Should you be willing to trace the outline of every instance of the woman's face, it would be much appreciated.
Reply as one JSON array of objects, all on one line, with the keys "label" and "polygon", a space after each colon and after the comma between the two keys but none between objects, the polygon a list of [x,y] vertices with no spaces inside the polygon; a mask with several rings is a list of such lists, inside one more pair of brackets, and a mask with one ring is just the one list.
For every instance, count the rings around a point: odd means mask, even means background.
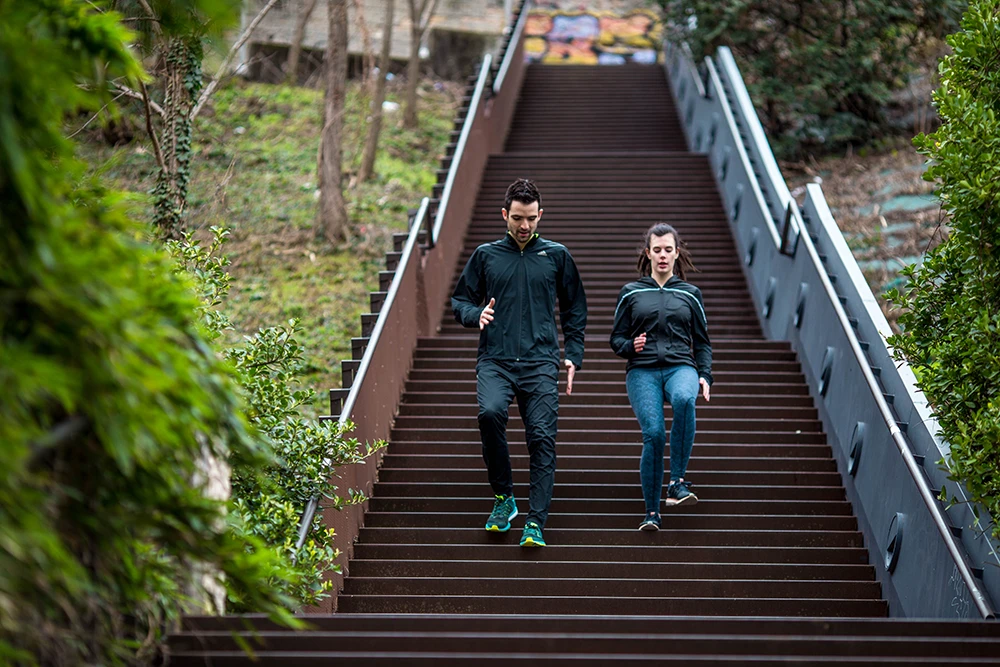
[{"label": "woman's face", "polygon": [[652,272],[661,276],[669,276],[673,274],[674,264],[678,255],[675,239],[673,233],[668,233],[663,235],[655,235],[651,236],[649,244],[645,251],[648,258],[650,259]]}]

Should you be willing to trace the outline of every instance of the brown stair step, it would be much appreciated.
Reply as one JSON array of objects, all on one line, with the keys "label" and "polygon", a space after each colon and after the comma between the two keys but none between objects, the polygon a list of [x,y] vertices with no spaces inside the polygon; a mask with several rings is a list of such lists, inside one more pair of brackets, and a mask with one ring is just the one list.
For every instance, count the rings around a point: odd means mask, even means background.
[{"label": "brown stair step", "polygon": [[[787,353],[792,349],[787,341],[773,341],[762,339],[730,341],[713,339],[713,350],[717,346],[724,347],[728,345],[731,349],[738,349],[752,354],[754,351],[769,352],[773,351]],[[430,348],[453,347],[456,342],[470,340],[478,340],[478,331],[474,334],[464,334],[448,336],[418,337],[418,343],[421,347]],[[607,355],[611,355],[610,350]]]},{"label": "brown stair step", "polygon": [[[350,563],[350,576],[363,577],[381,576],[392,577],[456,577],[473,575],[488,578],[519,580],[523,578],[557,577],[571,571],[576,578],[602,578],[639,579],[646,578],[652,573],[664,573],[664,566],[658,563],[622,561],[610,562],[475,560],[371,560],[355,558]],[[669,564],[669,575],[676,579],[753,579],[763,581],[778,580],[875,581],[873,566],[858,564],[799,564],[674,562]]]},{"label": "brown stair step", "polygon": [[[720,389],[730,394],[737,395],[757,396],[765,394],[777,397],[794,396],[808,396],[808,388],[804,383],[766,384],[729,382],[721,384]],[[475,381],[407,381],[406,391],[435,393],[439,395],[475,395],[476,385]],[[580,397],[594,394],[607,395],[611,393],[619,393],[623,398],[625,394],[624,381],[614,381],[588,380],[584,374],[574,380],[574,395]],[[561,371],[563,382],[566,374]]]},{"label": "brown stair step", "polygon": [[[828,445],[818,445],[718,444],[705,443],[697,439],[691,461],[696,461],[701,456],[715,457],[728,455],[736,457],[754,456],[767,460],[777,457],[828,457],[832,455]],[[468,454],[481,454],[481,443],[478,438],[455,442],[409,441],[394,438],[389,445],[389,452],[403,454],[436,454],[445,455]],[[581,443],[557,439],[557,452],[560,457],[565,455],[578,456],[601,457],[609,455],[633,455],[638,457],[641,452],[641,440],[637,437],[634,443],[619,443],[612,452],[608,443]],[[518,454],[518,447],[524,447],[524,441],[509,440],[511,452]],[[666,453],[670,453],[668,444]]]},{"label": "brown stair step", "polygon": [[355,548],[355,558],[382,560],[386,559],[441,560],[447,559],[468,560],[561,561],[599,562],[625,560],[633,562],[652,562],[668,565],[673,562],[745,563],[844,564],[868,564],[868,551],[863,548],[798,547],[794,549],[770,546],[762,547],[747,546],[603,545],[598,549],[591,545],[553,545],[540,549],[527,549],[520,547],[515,539],[507,543],[459,545],[445,544],[358,543]]},{"label": "brown stair step", "polygon": [[[740,514],[754,515],[837,516],[853,516],[850,504],[845,500],[747,499],[729,499],[703,498],[695,505],[686,505],[664,509],[663,513],[673,516]],[[470,496],[398,496],[394,497],[376,496],[370,499],[370,511],[382,513],[401,512],[476,513],[485,520],[494,506],[492,492],[487,488],[483,488],[483,492]],[[562,516],[609,513],[628,516],[633,520],[643,514],[645,507],[640,493],[631,498],[604,499],[588,498],[560,498],[552,514]],[[526,497],[515,494],[522,506]]]},{"label": "brown stair step", "polygon": [[[800,581],[715,580],[650,578],[640,579],[596,578],[484,578],[472,576],[462,577],[359,577],[351,575],[345,581],[344,595],[471,596],[518,596],[524,591],[531,591],[531,597],[664,598],[687,597],[710,598],[815,598],[849,600],[877,599],[881,592],[877,582],[808,580]],[[574,571],[569,567],[564,576]]]},{"label": "brown stair step", "polygon": [[[801,372],[777,372],[733,371],[717,370],[713,368],[714,384],[754,384],[766,387],[773,385],[791,385],[805,382]],[[448,380],[446,381],[469,382],[475,380],[477,376],[475,368],[450,369],[435,369],[414,368],[409,375],[410,382]],[[588,368],[581,369],[581,374],[575,377],[582,382],[584,378],[593,382],[614,382],[623,386],[623,369],[611,370]]]},{"label": "brown stair step", "polygon": [[[714,408],[747,408],[757,406],[775,409],[786,407],[793,409],[813,407],[812,398],[806,394],[794,395],[761,395],[748,392],[740,393],[727,393],[728,387],[723,385],[718,387],[713,386],[710,403],[701,403],[697,406],[698,410]],[[587,387],[575,384],[573,395],[566,396],[563,385],[560,391],[560,410],[567,406],[586,405],[601,405],[631,408],[625,390],[614,393],[587,391]],[[439,393],[424,391],[412,391],[406,393],[404,397],[405,404],[420,405],[454,404],[459,401],[465,401],[466,405],[477,405],[475,395],[463,394],[443,395]]]},{"label": "brown stair step", "polygon": [[[770,432],[819,432],[822,424],[817,420],[805,419],[730,418],[724,411],[707,412],[700,404],[697,409],[697,427],[699,431],[728,431],[742,427],[749,432],[765,431]],[[640,429],[634,416],[614,416],[597,414],[592,416],[567,415],[562,413],[559,419],[560,430],[584,429],[589,430],[609,430],[640,433]],[[396,428],[450,429],[455,428],[478,428],[476,414],[469,414],[456,416],[426,415],[421,414],[411,415],[400,414],[395,421]],[[520,414],[516,411],[511,411],[511,417]],[[668,420],[672,414],[671,409],[667,414]]]},{"label": "brown stair step", "polygon": [[[816,421],[816,408],[802,407],[725,406],[716,404],[716,395],[711,402],[697,405],[697,416],[699,421],[721,417],[739,420],[750,420],[781,423],[792,421]],[[434,417],[439,416],[476,418],[478,414],[478,406],[475,400],[467,400],[463,403],[404,403],[400,405],[399,417],[414,416]],[[559,415],[561,419],[591,416],[605,418],[634,418],[633,411],[627,403],[623,405],[578,404],[561,401]],[[519,410],[515,401],[509,408],[510,419],[520,419]],[[669,419],[673,411],[669,404],[665,404],[665,414]]]},{"label": "brown stair step", "polygon": [[[846,494],[841,486],[818,487],[794,486],[751,486],[741,485],[729,486],[697,484],[696,490],[700,498],[755,500],[771,499],[776,500],[842,500]],[[374,494],[392,496],[432,495],[473,497],[485,495],[489,488],[485,478],[481,483],[433,482],[410,483],[406,482],[376,482]],[[638,484],[610,484],[600,486],[557,483],[553,505],[554,509],[561,498],[611,499],[641,497],[641,492]],[[515,488],[515,496],[521,489]]]},{"label": "brown stair step", "polygon": [[[696,438],[697,443],[726,444],[823,444],[827,441],[824,433],[801,433],[774,431],[720,430],[711,430],[699,428]],[[466,428],[436,428],[432,431],[418,428],[393,428],[390,440],[449,442],[447,441],[465,441],[479,438],[479,430],[475,424],[471,424]],[[614,444],[631,443],[631,438],[639,435],[637,428],[635,433],[624,433],[615,430],[573,429],[560,426],[557,439],[561,443],[605,443]],[[507,429],[508,441],[525,442],[524,430],[519,423],[511,423]]]},{"label": "brown stair step", "polygon": [[731,616],[737,615],[830,616],[853,617],[886,615],[887,604],[880,600],[810,599],[741,598],[735,599],[705,598],[661,598],[541,597],[520,595],[511,597],[366,595],[362,596],[340,595],[339,607],[340,613],[482,613],[525,614],[542,608],[553,614],[586,613],[629,615],[656,614],[669,614],[671,609],[684,610],[682,615]]},{"label": "brown stair step", "polygon": [[[735,343],[728,343],[723,347],[719,347],[718,341],[713,341],[713,363],[740,363],[758,365],[793,363],[796,359],[792,351],[766,351],[741,353],[736,349]],[[477,354],[478,335],[450,341],[451,346],[425,346],[421,344],[415,351],[416,359],[437,359],[472,360],[474,365]],[[613,354],[609,347],[605,348],[598,344],[592,343],[586,347],[584,362],[588,368],[593,362],[603,366],[613,363],[624,372],[625,361]],[[755,341],[743,341],[749,345]]]},{"label": "brown stair step", "polygon": [[[696,472],[692,470],[689,478],[697,481],[697,488],[713,485],[780,486],[832,487],[841,485],[842,480],[838,472],[762,471],[724,471],[702,470]],[[415,483],[437,481],[453,483],[474,483],[483,481],[484,473],[482,464],[474,468],[394,468],[383,465],[379,472],[379,480],[383,482],[404,482]],[[637,483],[638,473],[634,470],[598,469],[594,470],[558,469],[557,474],[558,484],[600,485]],[[523,466],[513,466],[514,484],[519,485],[528,483],[528,466]]]},{"label": "brown stair step", "polygon": [[[885,618],[845,619],[833,618],[713,618],[672,616],[666,626],[662,616],[607,617],[593,614],[555,615],[535,613],[520,618],[493,615],[403,614],[389,616],[380,614],[314,614],[308,619],[311,625],[319,632],[394,632],[450,634],[483,632],[484,627],[502,634],[522,632],[525,624],[539,634],[576,634],[649,635],[766,636],[845,637],[851,641],[891,638],[901,640],[910,639],[916,642],[938,638],[949,640],[970,639],[1000,639],[1000,623],[972,623],[965,620]],[[261,613],[236,616],[194,615],[182,617],[183,631],[288,631]]]},{"label": "brown stair step", "polygon": [[[836,471],[836,462],[831,458],[797,458],[775,457],[770,458],[746,457],[742,458],[701,456],[699,451],[690,461],[688,469],[692,475],[706,470],[747,472],[754,471],[767,473],[785,471],[820,472],[831,473]],[[382,469],[403,468],[426,468],[438,470],[483,468],[483,460],[479,454],[460,454],[446,455],[424,454],[398,454],[391,448],[388,454],[383,457]],[[633,453],[627,456],[606,456],[601,458],[602,470],[626,470],[637,474],[641,447],[637,445]],[[558,471],[590,468],[595,463],[590,456],[568,455],[558,452]],[[529,460],[528,454],[512,452],[510,458],[513,467],[523,469],[527,467]]]},{"label": "brown stair step", "polygon": [[[366,652],[360,651],[255,651],[252,661],[243,650],[210,652],[202,650],[172,654],[171,664],[181,667],[210,664],[214,667],[275,667],[293,664],[300,667],[325,666],[335,663],[363,667],[385,665],[404,667],[438,667],[443,664],[507,665],[516,664],[543,665],[547,667],[576,667],[580,665],[635,664],[696,665],[700,667],[786,667],[822,665],[940,665],[941,658],[894,657],[816,656],[701,655],[663,654],[651,647],[646,653],[634,655],[617,653],[608,654],[560,653],[545,655],[535,652],[482,654],[448,650],[446,643],[440,642],[439,650],[431,653],[414,653],[407,650]],[[949,665],[994,665],[994,658],[949,658]]]},{"label": "brown stair step", "polygon": [[[544,531],[546,541],[553,545],[596,546],[600,545],[637,546],[662,545],[688,547],[701,546],[766,546],[792,548],[807,547],[841,548],[862,547],[863,541],[859,531],[765,530],[753,530],[747,529],[722,531],[690,529],[675,529],[651,533],[637,530],[560,528],[547,525]],[[503,543],[517,543],[519,536],[513,532],[499,534],[486,531],[481,527],[467,528],[412,527],[405,526],[396,528],[363,527],[359,536],[359,543],[389,544],[394,543],[418,544],[491,545]]]},{"label": "brown stair step", "polygon": [[[662,513],[662,530],[765,530],[769,529],[857,531],[857,522],[853,516],[790,515],[720,514],[674,514],[668,509]],[[371,527],[436,527],[483,528],[487,513],[482,511],[474,512],[462,512],[457,509],[445,515],[428,512],[367,512],[365,525]],[[547,525],[561,528],[635,530],[643,514],[569,514],[559,513],[550,515]],[[523,516],[527,511],[527,507],[523,505],[520,509]]]},{"label": "brown stair step", "polygon": [[[355,651],[384,649],[395,642],[405,640],[414,652],[437,652],[445,641],[451,649],[489,653],[505,653],[512,643],[531,644],[537,653],[567,653],[605,655],[615,652],[642,654],[649,650],[648,642],[669,644],[672,654],[703,653],[741,657],[749,655],[904,656],[923,658],[962,655],[985,657],[996,648],[996,641],[990,638],[892,637],[831,637],[827,636],[674,634],[668,620],[665,628],[654,634],[641,635],[642,641],[633,641],[632,634],[586,633],[551,635],[534,631],[526,624],[516,632],[496,632],[491,629],[464,633],[453,632],[413,633],[342,631],[317,631],[311,634],[308,648],[312,650],[341,650],[348,645]],[[171,645],[175,653],[200,649],[213,651],[236,651],[238,647],[231,633],[224,631],[203,631],[180,634]],[[269,630],[247,637],[251,646],[267,651],[304,651],[301,633]]]}]

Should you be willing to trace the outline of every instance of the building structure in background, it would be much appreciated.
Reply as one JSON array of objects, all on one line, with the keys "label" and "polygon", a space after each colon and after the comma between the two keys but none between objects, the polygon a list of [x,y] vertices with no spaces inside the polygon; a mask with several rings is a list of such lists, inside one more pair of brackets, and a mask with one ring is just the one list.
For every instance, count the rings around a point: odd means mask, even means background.
[{"label": "building structure in background", "polygon": [[661,59],[662,22],[656,10],[649,7],[649,3],[630,0],[605,0],[601,2],[538,2],[531,12],[526,26],[525,55],[529,61],[556,64],[618,65],[629,62],[654,63]]},{"label": "building structure in background", "polygon": [[[484,53],[493,50],[506,24],[505,12],[512,10],[510,0],[439,0],[421,51],[428,69],[441,78],[462,80],[472,72]],[[253,80],[278,81],[283,80],[283,68],[304,0],[280,0],[258,26],[242,54],[240,70]],[[353,72],[365,51],[362,31],[356,7],[360,6],[364,24],[375,52],[379,51],[387,1],[394,1],[394,24],[392,36],[391,58],[402,65],[409,57],[411,26],[408,0],[358,0],[348,3],[349,19],[349,50]],[[315,82],[317,70],[321,65],[327,38],[327,21],[326,0],[320,0],[306,26],[300,75],[300,83]],[[244,24],[248,23],[267,0],[247,0],[244,11]]]},{"label": "building structure in background", "polygon": [[[588,64],[618,64],[631,61],[656,62],[662,28],[657,12],[644,0],[597,0],[585,2],[562,0],[535,1],[526,29],[530,38],[524,41],[528,60],[550,63]],[[426,69],[440,78],[462,80],[472,72],[484,53],[495,49],[511,14],[519,5],[519,0],[439,0],[421,51]],[[240,55],[238,70],[252,79],[277,82],[284,79],[283,68],[301,9],[307,0],[280,0],[260,24]],[[410,46],[410,16],[408,0],[359,0],[349,3],[349,51],[354,72],[364,53],[364,40],[356,7],[360,6],[364,24],[375,52],[379,50],[386,2],[395,1],[391,57],[401,65],[407,60]],[[327,37],[326,0],[320,0],[306,26],[300,70],[300,83],[315,83],[321,65]],[[244,11],[244,24],[248,22],[268,0],[247,0]]]}]

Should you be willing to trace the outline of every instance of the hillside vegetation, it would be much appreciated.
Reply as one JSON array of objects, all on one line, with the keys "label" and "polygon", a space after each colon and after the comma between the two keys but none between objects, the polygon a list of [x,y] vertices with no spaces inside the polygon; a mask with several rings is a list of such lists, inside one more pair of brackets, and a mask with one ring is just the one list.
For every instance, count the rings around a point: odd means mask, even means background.
[{"label": "hillside vegetation", "polygon": [[[226,246],[234,282],[226,308],[233,321],[232,342],[263,327],[277,325],[293,318],[301,320],[306,388],[316,391],[314,406],[318,413],[326,413],[325,389],[341,386],[339,360],[350,356],[350,338],[360,335],[359,314],[369,311],[369,292],[375,289],[392,233],[405,230],[408,210],[431,192],[461,90],[451,83],[427,82],[421,88],[420,129],[403,129],[400,111],[387,114],[376,165],[376,178],[344,192],[354,229],[348,246],[335,248],[316,238],[314,231],[317,186],[316,167],[321,124],[322,90],[236,81],[216,93],[212,106],[197,118],[188,226],[206,239],[210,225],[228,227],[233,234]],[[132,193],[137,218],[150,219],[148,193],[155,177],[155,159],[141,139],[112,149],[94,132],[84,144],[83,155],[115,185]],[[359,167],[367,102],[359,82],[349,83],[344,169],[351,173]],[[387,101],[398,104],[404,91],[392,81],[387,92]]]}]

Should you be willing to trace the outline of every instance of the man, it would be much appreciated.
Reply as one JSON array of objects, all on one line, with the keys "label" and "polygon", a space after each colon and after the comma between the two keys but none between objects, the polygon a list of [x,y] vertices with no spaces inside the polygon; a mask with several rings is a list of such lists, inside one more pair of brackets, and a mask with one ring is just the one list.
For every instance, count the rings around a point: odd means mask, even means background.
[{"label": "man", "polygon": [[558,303],[565,344],[565,357],[562,361],[568,372],[566,393],[571,395],[574,376],[582,363],[587,310],[584,289],[574,261],[565,246],[542,238],[535,232],[543,213],[539,192],[531,181],[522,178],[509,185],[501,212],[508,229],[503,239],[477,247],[458,280],[451,302],[456,318],[462,325],[481,329],[477,363],[477,394],[483,455],[495,498],[494,508],[485,526],[489,532],[506,532],[518,512],[513,495],[513,481],[506,434],[508,407],[515,396],[524,423],[530,459],[529,511],[520,544],[526,547],[546,546],[542,533],[552,496],[556,463],[555,442],[557,428],[559,364],[561,359],[554,312]]}]

